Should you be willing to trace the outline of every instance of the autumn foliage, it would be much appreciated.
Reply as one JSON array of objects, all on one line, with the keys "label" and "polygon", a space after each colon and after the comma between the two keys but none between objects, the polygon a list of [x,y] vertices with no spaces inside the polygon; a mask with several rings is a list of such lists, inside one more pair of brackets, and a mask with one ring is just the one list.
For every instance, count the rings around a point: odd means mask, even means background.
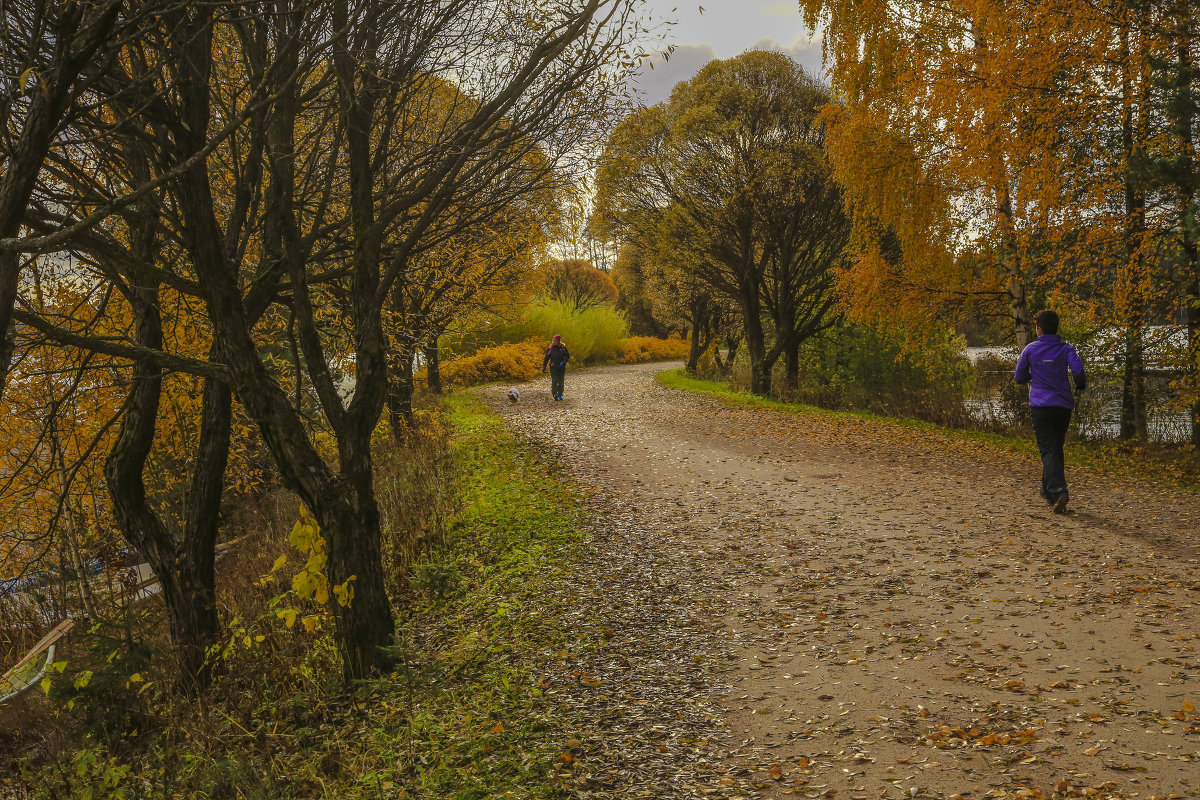
[{"label": "autumn foliage", "polygon": [[854,217],[853,261],[840,275],[847,314],[858,321],[889,324],[918,334],[938,320],[961,321],[973,316],[1007,318],[1007,337],[1021,347],[1033,337],[1032,312],[1051,305],[1082,328],[1117,330],[1116,369],[1120,387],[1121,438],[1147,438],[1147,353],[1151,325],[1178,325],[1187,339],[1177,356],[1175,407],[1189,414],[1190,441],[1200,446],[1200,227],[1197,223],[1199,181],[1200,35],[1194,3],[1183,0],[1054,0],[1035,2],[801,0],[810,25],[821,25],[836,102],[826,106],[830,153]]},{"label": "autumn foliage", "polygon": [[442,379],[447,386],[456,387],[470,386],[500,381],[524,382],[532,379],[540,372],[544,349],[531,342],[517,343],[509,343],[483,348],[474,354],[448,361],[441,367]]},{"label": "autumn foliage", "polygon": [[685,360],[688,356],[690,347],[687,341],[679,338],[665,339],[642,336],[634,336],[622,341],[615,359],[623,363],[639,363],[670,360]]}]

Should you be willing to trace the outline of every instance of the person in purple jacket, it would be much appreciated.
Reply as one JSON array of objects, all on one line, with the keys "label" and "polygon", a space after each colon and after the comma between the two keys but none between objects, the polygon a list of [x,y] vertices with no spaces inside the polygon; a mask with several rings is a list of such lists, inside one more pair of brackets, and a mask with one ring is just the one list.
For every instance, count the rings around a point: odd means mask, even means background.
[{"label": "person in purple jacket", "polygon": [[1075,402],[1067,372],[1074,376],[1076,392],[1082,392],[1086,385],[1086,375],[1081,361],[1074,348],[1058,335],[1059,317],[1053,310],[1043,310],[1034,317],[1038,339],[1025,347],[1019,357],[1014,376],[1016,384],[1030,384],[1029,403],[1036,440],[1043,466],[1041,495],[1057,514],[1066,514],[1069,497],[1064,468],[1064,443]]}]

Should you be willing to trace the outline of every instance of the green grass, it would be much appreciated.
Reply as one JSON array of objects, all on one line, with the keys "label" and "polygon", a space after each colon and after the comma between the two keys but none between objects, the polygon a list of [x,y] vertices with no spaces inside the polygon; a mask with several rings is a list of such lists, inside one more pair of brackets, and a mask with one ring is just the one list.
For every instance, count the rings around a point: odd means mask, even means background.
[{"label": "green grass", "polygon": [[515,440],[496,415],[475,397],[455,396],[448,403],[455,434],[452,449],[462,477],[460,510],[446,541],[414,563],[411,571],[418,600],[399,637],[408,652],[393,684],[400,713],[381,715],[399,729],[377,730],[367,751],[379,754],[366,763],[353,796],[373,797],[376,787],[390,789],[384,796],[417,798],[558,797],[554,770],[574,733],[568,720],[560,718],[542,695],[543,668],[586,645],[591,632],[566,626],[563,613],[569,600],[563,580],[577,565],[580,549],[579,510],[583,495],[553,472],[531,447]]},{"label": "green grass", "polygon": [[[997,452],[1022,455],[1036,460],[1039,456],[1030,432],[1016,431],[1008,434],[966,429],[953,429],[922,421],[882,416],[863,411],[837,411],[761,397],[735,389],[729,383],[692,378],[678,368],[658,373],[657,379],[662,385],[708,395],[730,406],[766,409],[794,415],[817,415],[920,431],[924,434],[941,437],[948,442],[965,442],[983,445]],[[1194,448],[1141,447],[1127,443],[1070,441],[1066,450],[1066,462],[1071,465],[1164,487],[1200,494],[1200,455]]]}]

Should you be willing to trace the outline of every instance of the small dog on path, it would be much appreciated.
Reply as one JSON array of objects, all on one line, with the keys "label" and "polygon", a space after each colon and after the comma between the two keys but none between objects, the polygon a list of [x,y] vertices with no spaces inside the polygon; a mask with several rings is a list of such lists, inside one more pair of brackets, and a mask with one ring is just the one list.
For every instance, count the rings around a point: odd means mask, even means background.
[{"label": "small dog on path", "polygon": [[511,389],[508,393],[508,397],[510,404],[516,404],[519,400],[519,392],[515,389]]}]

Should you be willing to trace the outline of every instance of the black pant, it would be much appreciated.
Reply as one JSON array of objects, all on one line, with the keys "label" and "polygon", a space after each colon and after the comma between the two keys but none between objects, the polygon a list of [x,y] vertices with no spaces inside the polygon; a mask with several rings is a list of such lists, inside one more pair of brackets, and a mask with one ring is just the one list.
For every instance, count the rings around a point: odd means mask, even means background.
[{"label": "black pant", "polygon": [[1037,445],[1042,459],[1043,469],[1041,495],[1047,502],[1052,503],[1062,494],[1068,490],[1064,472],[1064,443],[1071,416],[1071,409],[1052,406],[1031,406],[1030,408]]},{"label": "black pant", "polygon": [[563,396],[566,366],[555,366],[551,365],[549,369],[551,377],[552,396],[559,397]]}]

